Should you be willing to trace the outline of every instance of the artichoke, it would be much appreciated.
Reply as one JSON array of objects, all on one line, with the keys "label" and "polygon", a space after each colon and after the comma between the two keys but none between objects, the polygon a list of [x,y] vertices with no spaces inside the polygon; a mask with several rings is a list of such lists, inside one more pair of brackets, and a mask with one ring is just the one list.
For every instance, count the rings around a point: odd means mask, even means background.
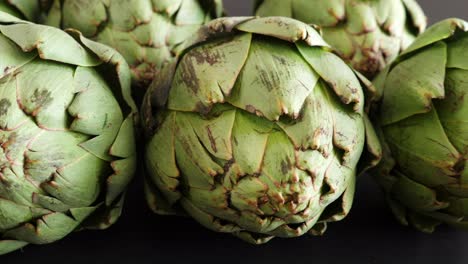
[{"label": "artichoke", "polygon": [[5,12],[15,16],[19,18],[24,19],[31,21],[38,21],[40,17],[41,8],[41,4],[43,0],[0,0],[0,12]]},{"label": "artichoke", "polygon": [[443,223],[461,227],[468,227],[468,125],[468,103],[465,96],[468,91],[468,24],[462,20],[450,19],[434,25],[423,34],[387,69],[374,80],[380,92],[381,100],[376,118],[384,147],[384,159],[375,172],[375,176],[387,194],[387,199],[393,212],[402,224],[411,225],[424,232],[433,232],[436,226]]},{"label": "artichoke", "polygon": [[120,215],[125,190],[134,173],[136,166],[136,156],[134,139],[135,105],[131,98],[131,80],[129,68],[122,56],[110,48],[88,40],[75,31],[64,32],[56,28],[25,22],[0,11],[0,104],[0,254],[5,254],[29,244],[43,244],[57,241],[75,230],[85,228],[105,228],[114,223]]},{"label": "artichoke", "polygon": [[[113,47],[122,54],[130,66],[134,84],[142,89],[146,89],[163,64],[174,59],[174,48],[196,32],[202,24],[211,19],[220,16],[222,12],[222,0],[53,0],[50,8],[47,12],[45,24],[63,28],[74,28],[82,32],[84,36]],[[144,90],[139,91],[142,95]]]},{"label": "artichoke", "polygon": [[[178,51],[179,60],[163,68],[161,78],[156,78],[146,94],[142,110],[142,115],[147,137],[145,156],[147,175],[146,195],[150,206],[155,213],[189,215],[209,229],[233,234],[249,242],[257,244],[264,243],[275,237],[297,237],[305,233],[322,234],[328,222],[340,220],[346,216],[352,206],[358,162],[364,150],[376,159],[379,155],[379,145],[364,112],[363,82],[368,83],[349,68],[338,56],[334,55],[315,29],[294,19],[277,17],[257,18],[219,18],[207,24]],[[359,166],[364,168],[367,164],[363,159]]]},{"label": "artichoke", "polygon": [[290,0],[255,0],[256,15],[265,16],[275,15],[291,17],[309,23],[321,26],[323,37],[331,46],[335,48],[342,58],[367,77],[371,79],[397,57],[400,52],[410,45],[414,38],[426,28],[426,18],[420,7],[415,0]]}]

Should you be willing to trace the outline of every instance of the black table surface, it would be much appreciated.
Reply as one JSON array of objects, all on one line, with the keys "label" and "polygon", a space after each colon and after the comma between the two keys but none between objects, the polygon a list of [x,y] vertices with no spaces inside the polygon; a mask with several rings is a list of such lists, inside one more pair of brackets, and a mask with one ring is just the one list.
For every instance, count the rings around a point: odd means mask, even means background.
[{"label": "black table surface", "polygon": [[[331,224],[323,237],[312,237],[306,236],[294,239],[275,239],[265,245],[253,246],[229,235],[215,233],[205,229],[190,219],[177,217],[163,217],[152,214],[146,206],[140,180],[135,181],[130,189],[123,216],[117,224],[105,231],[87,231],[75,233],[54,244],[42,246],[27,246],[22,250],[0,257],[0,263],[17,264],[45,263],[50,264],[61,263],[135,263],[139,264],[154,263],[313,263],[323,264],[328,263],[386,264],[403,263],[424,264],[437,263],[468,264],[468,233],[442,226],[432,235],[421,233],[407,227],[400,226],[394,219],[385,204],[381,192],[369,176],[359,178],[356,198],[352,212],[344,221]],[[448,17],[468,17],[468,2],[464,0],[421,0],[420,3],[425,9],[432,22]],[[252,0],[225,0],[228,11],[233,15],[249,15]]]},{"label": "black table surface", "polygon": [[274,239],[267,244],[258,246],[248,244],[227,234],[220,234],[207,230],[188,218],[176,217],[156,216],[146,207],[140,181],[134,182],[129,193],[124,213],[119,222],[110,229],[103,231],[89,231],[77,232],[54,244],[41,246],[27,246],[22,250],[0,257],[0,263],[28,264],[35,263],[59,264],[90,263],[135,263],[139,264],[154,263],[314,263],[322,264],[329,263],[383,264],[406,263],[420,264],[439,263],[464,264],[468,263],[468,233],[441,226],[433,235],[424,234],[407,227],[400,226],[393,218],[385,204],[381,192],[369,175],[359,178],[356,199],[351,214],[343,221],[331,224],[323,237],[306,236],[292,239]]}]

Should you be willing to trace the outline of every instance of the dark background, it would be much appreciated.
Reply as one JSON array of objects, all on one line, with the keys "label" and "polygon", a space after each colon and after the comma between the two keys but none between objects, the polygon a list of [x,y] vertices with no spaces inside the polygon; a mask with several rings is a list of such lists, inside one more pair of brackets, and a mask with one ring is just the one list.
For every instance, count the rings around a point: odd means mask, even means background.
[{"label": "dark background", "polygon": [[[436,22],[445,18],[453,17],[457,17],[461,18],[468,19],[468,1],[464,0],[418,0],[419,4],[423,7],[426,14],[429,18],[429,22],[432,23]],[[254,0],[224,0],[226,8],[231,16],[241,16],[250,15],[252,12]]]},{"label": "dark background", "polygon": [[[355,205],[350,215],[342,222],[331,224],[323,237],[305,237],[294,239],[275,239],[266,245],[258,246],[249,245],[229,235],[219,234],[206,230],[190,219],[155,216],[147,209],[140,181],[135,182],[131,187],[124,213],[120,221],[110,229],[105,231],[88,231],[76,233],[55,244],[43,246],[29,246],[19,251],[0,257],[0,263],[29,263],[62,263],[135,263],[139,264],[154,263],[289,263],[314,263],[318,264],[335,263],[377,264],[432,263],[468,264],[468,232],[457,231],[446,227],[439,228],[435,234],[427,235],[397,224],[385,205],[381,193],[369,177],[364,177],[359,179]],[[420,3],[424,8],[432,23],[447,17],[455,17],[468,18],[468,2],[464,0],[421,0]],[[231,15],[249,15],[253,0],[225,0],[227,9]]]}]

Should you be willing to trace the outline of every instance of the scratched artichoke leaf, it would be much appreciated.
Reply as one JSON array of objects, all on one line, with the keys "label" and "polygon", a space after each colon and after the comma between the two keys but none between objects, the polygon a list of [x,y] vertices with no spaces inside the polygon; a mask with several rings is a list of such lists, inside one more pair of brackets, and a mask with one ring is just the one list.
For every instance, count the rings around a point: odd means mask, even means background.
[{"label": "scratched artichoke leaf", "polygon": [[[348,214],[353,200],[358,161],[366,149],[381,149],[377,146],[365,146],[365,142],[379,142],[375,139],[366,141],[367,130],[374,130],[365,119],[363,90],[370,88],[363,85],[357,75],[339,57],[335,56],[314,28],[291,18],[244,18],[219,18],[205,25],[181,52],[182,56],[174,64],[164,79],[155,81],[146,94],[142,110],[144,123],[147,127],[145,158],[147,174],[146,181],[146,196],[152,210],[160,214],[177,214],[188,215],[207,228],[222,233],[229,233],[250,243],[258,244],[265,243],[275,237],[292,238],[308,233],[319,234],[324,232],[328,223],[341,220]],[[380,158],[379,154],[366,161],[373,163]],[[337,75],[332,70],[337,68],[344,74]]]},{"label": "scratched artichoke leaf", "polygon": [[[390,206],[398,221],[405,225],[410,225],[424,232],[433,233],[438,225],[445,224],[466,229],[468,212],[466,202],[468,198],[466,161],[467,157],[467,118],[468,110],[465,98],[468,77],[466,48],[468,44],[467,23],[459,19],[447,19],[428,28],[389,69],[380,75],[376,84],[381,96],[379,103],[380,109],[376,115],[379,134],[384,150],[383,160],[373,173],[377,181],[385,191]],[[419,63],[424,63],[425,67],[418,67]]]},{"label": "scratched artichoke leaf", "polygon": [[380,0],[372,1],[350,0],[255,0],[255,14],[259,16],[282,16],[294,18],[309,24],[320,26],[324,40],[331,45],[334,49],[343,59],[368,78],[372,79],[388,65],[413,42],[415,38],[425,30],[427,22],[424,12],[415,0],[400,0],[394,1]]},{"label": "scratched artichoke leaf", "polygon": [[[130,70],[122,57],[113,49],[90,41],[75,31],[65,32],[53,27],[38,25],[17,19],[0,11],[0,53],[2,58],[0,65],[0,254],[5,254],[31,244],[45,244],[57,241],[77,230],[88,228],[107,228],[116,221],[120,214],[125,190],[136,169],[136,160],[134,132],[136,117],[136,106],[130,97]],[[56,50],[58,42],[65,45],[63,49]]]}]

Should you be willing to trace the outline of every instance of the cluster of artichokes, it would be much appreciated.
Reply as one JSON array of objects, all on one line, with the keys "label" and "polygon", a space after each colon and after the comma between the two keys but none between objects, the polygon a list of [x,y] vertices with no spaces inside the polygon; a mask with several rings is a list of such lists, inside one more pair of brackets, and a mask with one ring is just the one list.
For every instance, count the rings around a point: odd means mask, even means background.
[{"label": "cluster of artichokes", "polygon": [[[260,0],[255,3],[257,17],[223,17],[222,3],[218,0],[0,0],[0,255],[30,244],[44,244],[54,242],[77,230],[107,228],[117,221],[121,213],[126,189],[135,174],[144,178],[147,202],[154,213],[190,216],[208,229],[233,235],[254,244],[264,243],[275,237],[296,237],[304,234],[321,235],[330,223],[343,219],[351,209],[357,177],[371,173],[385,192],[389,205],[399,221],[430,233],[441,223],[463,227],[468,226],[468,138],[465,126],[468,121],[468,104],[464,102],[468,80],[468,23],[455,19],[443,21],[426,30],[426,17],[415,0]],[[136,156],[141,148],[142,162]]]}]

